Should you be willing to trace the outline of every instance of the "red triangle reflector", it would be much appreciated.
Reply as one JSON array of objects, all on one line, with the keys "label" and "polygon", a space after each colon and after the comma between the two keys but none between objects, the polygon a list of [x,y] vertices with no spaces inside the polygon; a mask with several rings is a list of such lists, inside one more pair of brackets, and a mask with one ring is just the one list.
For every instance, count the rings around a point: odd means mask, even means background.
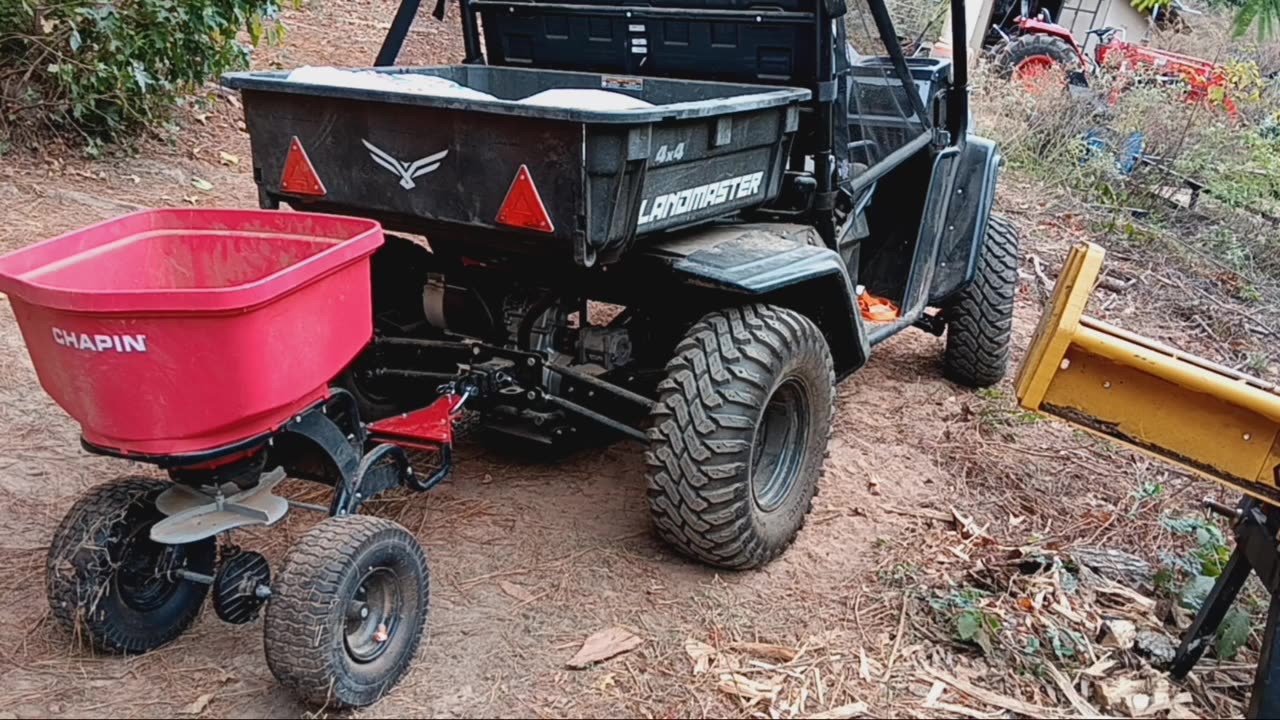
[{"label": "red triangle reflector", "polygon": [[547,233],[554,232],[554,226],[536,188],[526,165],[521,164],[495,220],[500,224]]},{"label": "red triangle reflector", "polygon": [[326,191],[298,138],[294,136],[291,141],[280,184],[282,192],[294,195],[320,197],[325,195]]}]

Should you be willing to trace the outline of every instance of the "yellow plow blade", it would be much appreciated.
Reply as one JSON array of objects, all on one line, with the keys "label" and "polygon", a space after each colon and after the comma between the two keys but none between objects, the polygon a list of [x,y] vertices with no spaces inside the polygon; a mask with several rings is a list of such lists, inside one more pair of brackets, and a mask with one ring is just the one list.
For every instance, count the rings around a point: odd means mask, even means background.
[{"label": "yellow plow blade", "polygon": [[1280,388],[1273,384],[1161,344],[1085,315],[1085,306],[1098,279],[1105,251],[1092,243],[1075,245],[1056,283],[1052,301],[1042,317],[1017,378],[1017,396],[1022,407],[1055,416],[1074,425],[1187,468],[1257,498],[1280,505],[1277,475],[1280,461]]}]

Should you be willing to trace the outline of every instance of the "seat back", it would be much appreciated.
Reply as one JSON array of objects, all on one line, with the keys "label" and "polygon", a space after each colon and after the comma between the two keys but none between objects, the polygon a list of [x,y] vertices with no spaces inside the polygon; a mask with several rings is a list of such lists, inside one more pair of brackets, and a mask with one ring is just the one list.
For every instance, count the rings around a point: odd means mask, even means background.
[{"label": "seat back", "polygon": [[486,56],[490,64],[610,73],[785,85],[810,88],[831,77],[830,61],[822,62],[817,51],[821,36],[831,34],[820,32],[822,13],[820,0],[648,0],[638,3],[603,0],[574,0],[570,3],[541,0],[472,0],[470,4],[482,18]]}]

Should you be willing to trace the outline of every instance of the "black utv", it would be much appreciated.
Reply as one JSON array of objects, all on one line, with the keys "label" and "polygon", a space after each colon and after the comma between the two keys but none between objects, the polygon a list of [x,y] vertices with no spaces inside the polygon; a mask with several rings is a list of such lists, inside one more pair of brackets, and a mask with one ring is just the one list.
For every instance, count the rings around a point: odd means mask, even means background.
[{"label": "black utv", "polygon": [[[261,204],[371,217],[398,234],[373,258],[376,339],[341,378],[367,420],[417,407],[464,370],[470,407],[490,430],[554,449],[609,434],[647,443],[649,505],[659,534],[680,551],[718,567],[752,568],[772,560],[793,541],[812,505],[831,438],[836,383],[864,366],[873,347],[908,327],[946,336],[944,373],[965,386],[990,386],[1006,373],[1017,275],[1017,237],[1010,223],[990,216],[1001,157],[993,143],[970,133],[963,31],[956,32],[954,59],[904,57],[883,0],[648,0],[639,4],[614,0],[461,0],[465,62],[444,67],[393,66],[419,3],[403,1],[372,73],[454,87],[445,93],[401,92],[378,85],[309,83],[286,71],[228,75],[224,84],[242,90]],[[609,93],[614,105],[529,102],[543,92]],[[954,26],[965,26],[963,2],[952,2]]]}]

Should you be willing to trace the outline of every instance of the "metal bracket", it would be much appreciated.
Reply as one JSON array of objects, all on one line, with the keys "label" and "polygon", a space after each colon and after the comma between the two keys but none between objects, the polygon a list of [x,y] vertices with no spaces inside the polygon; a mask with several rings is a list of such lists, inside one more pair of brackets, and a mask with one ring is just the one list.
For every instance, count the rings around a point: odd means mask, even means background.
[{"label": "metal bracket", "polygon": [[225,496],[224,489],[236,489],[235,485],[230,483],[214,488],[211,492],[199,490],[185,485],[174,484],[156,498],[156,508],[168,517],[156,523],[150,530],[150,537],[154,542],[175,545],[198,541],[238,527],[253,525],[273,525],[287,513],[289,503],[283,498],[272,494],[271,490],[286,477],[284,469],[278,467],[262,476],[256,486]]},{"label": "metal bracket", "polygon": [[354,494],[353,482],[360,464],[361,456],[358,449],[336,423],[322,412],[313,411],[301,415],[285,426],[283,431],[309,439],[331,459],[336,467],[340,478],[330,508],[330,514],[334,516],[347,514],[349,504]]},{"label": "metal bracket", "polygon": [[[1250,718],[1267,718],[1280,717],[1280,654],[1275,653],[1275,644],[1280,632],[1280,555],[1276,543],[1277,531],[1280,527],[1280,508],[1247,498],[1230,515],[1238,518],[1235,530],[1236,546],[1226,566],[1186,632],[1171,664],[1170,675],[1177,680],[1183,679],[1199,660],[1252,572],[1256,571],[1272,595],[1266,624],[1262,637],[1262,646],[1246,716]],[[1206,504],[1212,511],[1221,512],[1224,508],[1215,504]]]},{"label": "metal bracket", "polygon": [[914,326],[927,332],[935,336],[942,337],[946,330],[946,320],[942,313],[931,315],[927,313],[922,313],[920,317],[915,321]]}]

